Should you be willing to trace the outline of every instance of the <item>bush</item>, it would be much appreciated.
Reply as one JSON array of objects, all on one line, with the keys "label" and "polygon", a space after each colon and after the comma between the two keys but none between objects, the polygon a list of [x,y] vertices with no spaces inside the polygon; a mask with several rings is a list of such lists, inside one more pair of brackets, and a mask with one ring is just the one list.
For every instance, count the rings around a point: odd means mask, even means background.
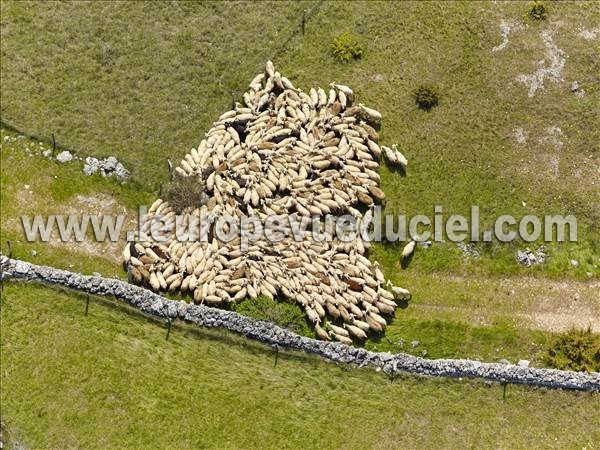
[{"label": "bush", "polygon": [[171,182],[169,183],[164,191],[164,198],[179,215],[184,209],[190,207],[194,208],[199,207],[208,201],[208,197],[204,190],[204,184],[200,178],[195,176],[184,176],[176,174]]},{"label": "bush", "polygon": [[413,96],[418,107],[424,110],[429,110],[438,104],[438,91],[435,86],[427,85],[421,85],[413,92]]},{"label": "bush", "polygon": [[235,305],[234,310],[240,314],[257,319],[271,322],[302,335],[309,336],[313,336],[312,328],[310,326],[303,311],[295,304],[285,302],[281,302],[262,296],[260,296],[255,299],[247,299]]},{"label": "bush", "polygon": [[344,33],[332,40],[332,45],[331,45],[334,57],[340,62],[345,63],[349,62],[352,59],[360,59],[363,55],[363,48],[358,39],[348,33]]},{"label": "bush", "polygon": [[587,330],[579,330],[573,329],[559,336],[553,341],[549,347],[546,359],[549,365],[558,369],[565,369],[579,371],[600,371],[600,335],[593,333],[589,327]]},{"label": "bush", "polygon": [[536,1],[531,3],[527,14],[528,17],[533,20],[545,20],[547,16],[548,10],[547,6],[544,4]]}]

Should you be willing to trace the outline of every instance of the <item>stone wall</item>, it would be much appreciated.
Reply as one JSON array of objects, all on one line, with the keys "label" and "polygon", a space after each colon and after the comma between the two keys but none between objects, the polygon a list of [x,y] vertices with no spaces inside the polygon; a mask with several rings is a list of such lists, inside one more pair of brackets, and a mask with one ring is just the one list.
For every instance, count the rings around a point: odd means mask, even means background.
[{"label": "stone wall", "polygon": [[96,295],[113,296],[133,306],[143,312],[159,318],[178,319],[204,327],[219,327],[278,348],[299,350],[318,355],[328,360],[339,363],[349,363],[381,370],[390,375],[400,371],[432,376],[481,378],[494,381],[556,388],[600,391],[600,373],[585,373],[524,367],[509,364],[489,363],[463,359],[426,359],[404,354],[374,352],[336,342],[321,341],[298,335],[274,324],[245,317],[230,311],[168,299],[143,288],[118,280],[92,276],[88,276],[8,258],[0,254],[0,279],[14,278],[54,284]]}]

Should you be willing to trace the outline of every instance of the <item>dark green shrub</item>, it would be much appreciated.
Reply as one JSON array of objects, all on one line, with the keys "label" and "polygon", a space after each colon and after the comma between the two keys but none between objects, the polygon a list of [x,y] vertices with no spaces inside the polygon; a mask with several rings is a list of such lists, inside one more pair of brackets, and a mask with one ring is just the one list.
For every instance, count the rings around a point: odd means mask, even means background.
[{"label": "dark green shrub", "polygon": [[530,4],[529,9],[527,15],[531,20],[545,20],[547,16],[548,10],[547,6],[545,4],[535,1]]},{"label": "dark green shrub", "polygon": [[195,176],[184,176],[176,174],[171,182],[165,187],[163,194],[164,199],[170,204],[177,214],[180,214],[185,208],[190,207],[194,208],[199,207],[208,201],[208,197],[204,190],[204,184],[200,178]]},{"label": "dark green shrub", "polygon": [[234,310],[242,315],[271,322],[302,335],[309,336],[313,336],[312,329],[309,324],[304,313],[298,305],[287,302],[281,302],[262,296],[260,296],[255,299],[247,299],[235,305]]},{"label": "dark green shrub", "polygon": [[346,63],[353,59],[360,59],[363,55],[363,46],[355,37],[347,33],[343,33],[339,37],[334,38],[331,45],[334,57],[340,62]]},{"label": "dark green shrub", "polygon": [[579,371],[600,371],[600,334],[595,334],[589,328],[586,330],[579,330],[573,329],[557,337],[551,344],[548,349],[546,359],[549,365],[558,369],[565,369]]},{"label": "dark green shrub", "polygon": [[438,91],[436,87],[431,85],[421,85],[413,92],[413,96],[418,107],[424,110],[429,110],[433,107],[437,105],[439,100]]}]

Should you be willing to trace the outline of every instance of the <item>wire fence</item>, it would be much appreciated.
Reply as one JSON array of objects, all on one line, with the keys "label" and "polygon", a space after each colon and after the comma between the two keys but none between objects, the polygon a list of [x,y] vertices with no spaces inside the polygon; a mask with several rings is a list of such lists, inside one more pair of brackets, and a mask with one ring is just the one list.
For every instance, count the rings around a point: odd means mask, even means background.
[{"label": "wire fence", "polygon": [[300,34],[305,35],[307,30],[307,26],[309,19],[313,17],[318,11],[324,2],[324,0],[318,0],[308,8],[303,10],[302,14],[300,18],[292,27],[288,36],[284,39],[282,44],[275,52],[272,56],[273,60],[274,59],[286,51],[288,45],[296,35]]},{"label": "wire fence", "polygon": [[0,257],[0,287],[7,280],[36,282],[77,291],[85,295],[84,318],[88,313],[90,296],[113,299],[121,306],[126,306],[125,310],[152,320],[159,320],[165,327],[165,341],[174,330],[171,326],[187,324],[201,330],[210,329],[228,331],[258,343],[268,345],[274,353],[274,365],[276,365],[280,350],[289,351],[298,351],[319,356],[331,362],[367,367],[384,372],[393,381],[398,373],[403,372],[428,376],[458,378],[476,378],[498,382],[503,386],[503,397],[506,397],[506,383],[553,388],[600,391],[600,374],[593,372],[580,372],[541,368],[523,367],[516,365],[484,362],[466,359],[428,359],[407,354],[370,351],[360,347],[349,346],[338,342],[323,341],[299,335],[294,332],[269,322],[253,319],[234,312],[204,305],[187,304],[181,301],[170,299],[120,280],[79,274],[46,266],[40,266],[21,260]]},{"label": "wire fence", "polygon": [[[307,26],[310,19],[316,15],[323,4],[325,0],[316,0],[307,8],[303,10],[301,16],[294,20],[280,46],[276,48],[272,54],[267,58],[275,59],[285,52],[294,38],[300,34],[305,35],[308,30]],[[6,129],[24,136],[30,139],[52,146],[52,156],[54,157],[56,151],[68,151],[76,155],[78,152],[72,148],[60,143],[58,137],[54,132],[49,130],[47,134],[43,134],[26,131],[25,128],[18,125],[5,117],[0,117],[0,126]],[[232,103],[235,103],[235,93],[231,91],[232,99]]]},{"label": "wire fence", "polygon": [[52,146],[52,156],[54,156],[57,150],[60,151],[68,151],[72,153],[76,153],[74,150],[59,143],[56,138],[55,134],[52,132],[48,132],[48,135],[46,136],[26,131],[8,120],[4,118],[0,117],[0,126],[3,128],[16,133],[24,136],[29,139],[41,142],[47,145]]}]

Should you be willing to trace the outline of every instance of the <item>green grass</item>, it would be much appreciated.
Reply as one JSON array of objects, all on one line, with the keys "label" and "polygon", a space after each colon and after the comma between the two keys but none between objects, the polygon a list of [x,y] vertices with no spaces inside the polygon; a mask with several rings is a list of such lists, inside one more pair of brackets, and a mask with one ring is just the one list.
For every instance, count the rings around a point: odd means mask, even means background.
[{"label": "green grass", "polygon": [[598,394],[557,391],[510,386],[503,401],[501,386],[463,380],[425,379],[404,375],[391,382],[385,375],[363,370],[348,370],[299,353],[281,352],[276,367],[271,350],[237,336],[176,324],[166,342],[164,326],[124,309],[92,300],[87,318],[83,313],[83,296],[40,286],[5,283],[2,304],[2,418],[13,441],[29,448],[303,448],[430,447],[592,448],[600,438],[594,423],[599,422]]},{"label": "green grass", "polygon": [[315,338],[312,325],[299,305],[291,301],[279,301],[262,296],[260,296],[255,299],[246,299],[239,303],[233,305],[232,309],[238,313],[245,316],[274,323],[291,330],[299,334]]},{"label": "green grass", "polygon": [[[373,257],[383,263],[386,275],[396,284],[410,288],[414,295],[409,307],[398,311],[384,336],[368,342],[366,347],[395,351],[403,351],[420,355],[426,350],[428,357],[466,357],[495,361],[501,359],[528,359],[541,366],[545,362],[538,356],[541,349],[554,333],[531,330],[529,322],[517,319],[517,315],[536,316],[539,306],[530,300],[541,292],[547,298],[553,294],[550,286],[546,289],[542,280],[529,287],[520,287],[517,296],[509,295],[509,289],[504,281],[475,275],[471,271],[468,288],[461,279],[443,274],[455,265],[460,265],[461,255],[459,250],[445,251],[435,246],[425,251],[420,249],[408,270],[399,270],[397,263],[397,248],[379,245],[374,248]],[[2,249],[8,251],[6,241],[11,239],[14,257],[87,274],[98,272],[106,276],[124,279],[126,275],[120,263],[118,245],[115,254],[101,246],[90,253],[78,246],[52,245],[38,242],[30,243],[24,241],[20,226],[15,227],[21,214],[52,213],[71,205],[76,195],[103,196],[115,199],[119,206],[131,210],[136,204],[136,196],[150,198],[151,194],[140,192],[134,183],[121,184],[113,180],[100,177],[85,177],[81,172],[81,163],[61,165],[38,156],[27,156],[26,147],[40,151],[34,143],[27,139],[18,139],[14,142],[4,142],[4,136],[15,137],[14,133],[2,131],[2,163],[1,180],[4,187],[0,198],[3,208],[1,233]],[[264,310],[247,302],[238,307],[240,313],[264,319],[270,319],[306,335],[313,334],[290,310],[291,305],[282,305]],[[581,295],[580,304],[593,302],[593,286],[571,284]],[[15,202],[26,190],[24,185],[28,185],[34,194],[29,202]],[[416,339],[422,343],[414,349],[408,343]],[[407,344],[402,349],[395,344],[402,338]],[[514,283],[521,283],[521,278],[515,276]],[[20,166],[22,170],[10,170],[14,166]],[[46,195],[42,202],[40,192]]]},{"label": "green grass", "polygon": [[[17,202],[18,191],[22,189],[27,184],[38,190],[37,201],[46,207],[39,213],[47,213],[58,204],[68,200],[77,195],[105,194],[117,198],[126,208],[135,209],[140,205],[154,200],[157,193],[146,190],[134,181],[119,182],[115,178],[105,177],[99,174],[88,176],[83,175],[83,161],[74,161],[64,164],[49,159],[42,156],[42,151],[52,148],[48,144],[33,141],[3,127],[0,130],[1,143],[2,182],[3,188],[0,198],[3,204],[8,210],[3,211],[3,217],[9,217],[14,211],[27,213],[31,214],[38,210],[30,210],[28,202]],[[5,141],[6,136],[16,140]]]},{"label": "green grass", "polygon": [[[336,2],[324,2],[310,15],[306,34],[287,39],[298,28],[302,10],[316,3],[181,3],[175,6],[154,2],[151,7],[141,9],[128,2],[99,3],[82,6],[76,3],[48,4],[4,1],[2,5],[2,118],[31,133],[47,137],[54,133],[60,143],[85,155],[116,155],[131,170],[139,192],[154,194],[167,177],[166,159],[176,161],[198,143],[209,126],[231,103],[231,91],[239,98],[254,74],[262,70],[266,59],[273,58],[278,68],[299,87],[324,86],[333,80],[353,86],[359,100],[382,111],[384,118],[382,137],[385,144],[397,143],[409,160],[408,177],[402,178],[382,167],[382,186],[388,197],[387,212],[432,215],[434,205],[443,205],[445,215],[467,213],[471,203],[481,206],[482,230],[489,228],[498,214],[575,214],[579,224],[579,242],[552,246],[548,264],[538,268],[521,268],[514,260],[514,253],[526,243],[498,246],[475,263],[462,260],[452,245],[442,246],[429,257],[424,253],[413,261],[419,271],[429,270],[494,274],[528,274],[586,279],[600,277],[600,188],[585,181],[595,177],[594,167],[598,165],[600,135],[596,126],[600,93],[593,78],[598,68],[595,43],[576,37],[574,29],[591,28],[600,21],[600,8],[596,2],[553,3],[552,13],[544,23],[532,24],[510,34],[510,44],[501,52],[490,51],[501,41],[499,22],[523,23],[527,3],[379,2],[375,8],[369,2],[351,2],[341,13]],[[546,51],[539,32],[550,29],[557,45],[569,56],[563,72],[564,83],[546,82],[545,89],[529,100],[525,87],[514,81],[518,74],[533,72]],[[330,50],[331,40],[343,31],[351,31],[366,45],[364,57],[348,65],[337,64]],[[421,83],[433,83],[440,89],[440,104],[429,113],[418,110],[411,92]],[[560,153],[547,142],[547,128],[558,125],[564,132]],[[577,79],[587,92],[585,98],[576,98],[567,86]],[[518,145],[513,135],[516,127],[523,127],[529,138],[524,146]],[[552,177],[548,160],[560,155],[560,176]],[[581,262],[576,268],[569,264],[570,258]],[[397,259],[398,250],[391,246],[390,253]],[[375,75],[384,76],[382,81],[374,82]]]},{"label": "green grass", "polygon": [[166,180],[167,158],[176,159],[198,144],[205,130],[231,103],[231,91],[241,95],[254,75],[276,52],[293,28],[297,30],[302,13],[313,2],[283,3],[279,2],[241,3],[203,2],[166,3],[157,2],[142,9],[129,1],[83,5],[74,3],[53,5],[42,2],[2,2],[2,117],[19,128],[47,138],[53,132],[61,145],[97,156],[115,155],[129,167],[139,181],[158,189],[158,182]]},{"label": "green grass", "polygon": [[[48,214],[81,208],[77,196],[116,201],[110,208],[129,212],[156,197],[160,183],[167,182],[167,158],[175,162],[199,142],[211,123],[232,104],[270,57],[282,73],[303,89],[336,81],[353,87],[358,100],[383,112],[381,135],[385,145],[396,143],[410,161],[406,178],[384,166],[380,169],[388,214],[433,214],[434,205],[443,205],[444,216],[467,213],[471,204],[480,205],[482,230],[489,229],[498,214],[575,214],[579,222],[579,242],[549,245],[550,258],[542,267],[522,268],[513,256],[526,243],[480,245],[481,258],[465,258],[454,244],[437,244],[426,250],[419,247],[408,269],[399,269],[400,245],[374,245],[372,256],[382,263],[387,278],[415,293],[408,309],[399,309],[385,336],[368,341],[367,348],[439,357],[467,357],[493,361],[527,359],[542,367],[545,347],[556,336],[539,320],[557,312],[556,322],[600,317],[595,291],[600,275],[600,189],[596,180],[600,146],[597,42],[580,39],[576,30],[594,28],[600,19],[598,2],[553,2],[548,19],[511,30],[509,46],[496,54],[490,50],[501,42],[500,21],[524,24],[527,2],[380,2],[320,3],[310,16],[304,36],[297,32],[302,11],[318,2],[202,3],[152,3],[143,8],[130,2],[56,3],[2,1],[0,5],[1,119],[48,142],[53,132],[59,144],[84,156],[117,156],[133,174],[125,185],[100,176],[84,177],[79,163],[61,165],[24,152],[39,145],[27,139],[1,144],[1,249],[11,239],[14,257],[81,272],[124,278],[116,247],[24,243],[18,220],[21,214]],[[247,447],[544,447],[593,448],[600,436],[591,424],[599,422],[598,395],[509,387],[506,402],[499,387],[477,382],[420,379],[404,376],[392,383],[381,374],[341,368],[304,355],[282,353],[275,369],[270,350],[227,333],[176,326],[165,344],[165,328],[124,309],[93,301],[87,318],[78,295],[32,285],[7,284],[2,298],[2,421],[7,424],[10,438],[31,448]],[[540,32],[549,29],[557,46],[568,54],[561,83],[549,83],[531,99],[515,76],[532,72],[546,55]],[[365,45],[363,57],[346,65],[336,63],[330,47],[333,37],[349,31]],[[429,112],[418,110],[411,93],[422,83],[438,86],[441,102]],[[561,127],[563,145],[559,152],[546,140],[549,126]],[[577,79],[587,94],[577,99],[568,88]],[[548,161],[560,156],[560,175],[553,177]],[[518,145],[513,130],[523,127],[528,142]],[[257,316],[268,313],[245,304],[241,312]],[[289,318],[282,305],[275,320]]]},{"label": "green grass", "polygon": [[[505,359],[515,363],[521,359],[528,359],[536,366],[546,366],[543,353],[549,341],[553,335],[545,332],[517,328],[506,321],[499,320],[491,326],[474,326],[464,322],[456,322],[446,319],[424,319],[422,312],[408,309],[397,314],[396,318],[386,331],[385,336],[368,341],[367,348],[379,351],[401,352],[429,358],[467,358],[490,362]],[[412,345],[413,340],[417,346]]]},{"label": "green grass", "polygon": [[[366,347],[386,351],[401,351],[421,355],[425,349],[428,357],[465,357],[492,361],[528,359],[538,365],[545,365],[539,353],[553,333],[530,330],[527,325],[515,319],[515,313],[535,313],[526,300],[540,290],[538,285],[521,291],[516,299],[508,295],[502,283],[496,280],[470,276],[471,280],[467,290],[462,281],[444,277],[433,278],[432,272],[445,272],[461,262],[459,249],[447,251],[435,246],[425,251],[418,250],[417,256],[408,270],[400,271],[397,266],[397,247],[379,245],[374,248],[374,258],[382,262],[387,276],[396,284],[410,288],[414,295],[409,307],[398,310],[385,335],[368,342]],[[12,240],[14,257],[87,274],[98,272],[104,275],[124,279],[126,275],[119,261],[100,253],[88,253],[75,246],[56,245],[49,248],[47,244],[38,242],[30,243],[24,241],[20,227],[5,226],[17,222],[21,214],[53,213],[70,204],[75,195],[103,195],[116,199],[123,207],[134,209],[137,197],[151,199],[133,183],[121,184],[111,179],[83,176],[80,163],[62,165],[37,156],[27,156],[26,147],[39,151],[34,143],[27,139],[18,139],[13,143],[2,142],[2,163],[1,180],[4,187],[0,198],[3,208],[1,236],[2,248],[7,251],[6,240]],[[312,335],[312,331],[294,315],[291,305],[284,304],[265,309],[247,302],[236,307],[240,313],[262,319],[272,320],[306,335]],[[36,194],[32,202],[16,202],[12,200],[23,193],[25,184]],[[591,288],[583,285],[581,292],[585,299],[592,297]],[[413,349],[409,343],[416,338],[421,344]],[[402,348],[396,344],[401,338],[407,343]],[[37,192],[46,194],[43,201],[38,200]],[[2,137],[15,135],[3,129]],[[10,170],[17,165],[24,170]],[[30,253],[34,250],[38,253],[34,258]]]},{"label": "green grass", "polygon": [[[105,178],[100,175],[85,176],[82,171],[83,164],[79,162],[61,164],[43,157],[41,154],[48,146],[26,138],[18,138],[16,133],[2,128],[0,135],[0,184],[2,188],[0,192],[0,203],[2,210],[0,229],[0,248],[4,253],[8,253],[7,240],[12,242],[13,257],[34,262],[89,274],[99,272],[107,276],[127,277],[116,257],[120,252],[121,243],[115,244],[111,254],[106,250],[106,246],[98,244],[94,251],[89,252],[79,244],[65,245],[57,242],[53,245],[41,242],[27,242],[21,224],[21,216],[75,213],[82,213],[81,204],[77,200],[78,196],[100,202],[91,204],[86,207],[88,213],[113,213],[134,215],[138,205],[147,203],[154,198],[155,194],[143,190],[134,182],[121,183],[111,178]],[[103,203],[114,200],[107,208]],[[37,252],[37,256],[33,257],[31,251]],[[5,136],[15,140],[6,141]]]},{"label": "green grass", "polygon": [[564,370],[573,370],[593,372],[600,372],[600,335],[592,333],[591,329],[583,330],[572,329],[556,338],[549,346],[546,358],[549,364],[553,367]]}]

